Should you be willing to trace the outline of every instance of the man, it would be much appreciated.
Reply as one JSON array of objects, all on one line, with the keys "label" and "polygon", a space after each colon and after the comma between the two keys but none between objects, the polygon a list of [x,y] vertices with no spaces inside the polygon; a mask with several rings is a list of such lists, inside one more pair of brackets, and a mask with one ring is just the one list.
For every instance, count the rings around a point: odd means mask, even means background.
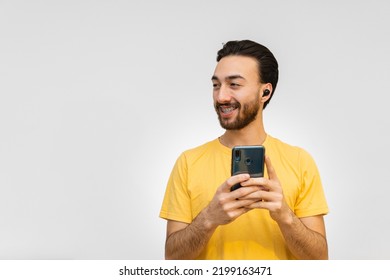
[{"label": "man", "polygon": [[[328,259],[328,250],[323,215],[327,214],[328,209],[317,168],[311,156],[301,148],[288,145],[267,134],[264,128],[262,113],[274,94],[278,79],[278,64],[272,53],[265,47],[253,41],[246,40],[227,42],[217,54],[217,65],[212,77],[214,105],[221,125],[227,131],[217,139],[183,153],[178,159],[171,173],[160,214],[162,218],[167,219],[167,233],[165,253],[166,259]],[[263,145],[266,151],[265,162],[265,176],[261,178],[251,178],[247,173],[230,177],[231,149],[237,145]],[[231,192],[230,188],[239,182],[241,187]]]}]

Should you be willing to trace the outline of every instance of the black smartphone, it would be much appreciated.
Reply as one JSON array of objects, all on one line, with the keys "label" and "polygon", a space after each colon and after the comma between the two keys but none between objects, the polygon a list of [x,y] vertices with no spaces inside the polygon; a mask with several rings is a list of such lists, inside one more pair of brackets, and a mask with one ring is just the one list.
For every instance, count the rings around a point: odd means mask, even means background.
[{"label": "black smartphone", "polygon": [[[251,177],[264,177],[264,166],[265,150],[264,146],[259,145],[257,146],[237,146],[233,147],[232,151],[231,166],[231,176],[244,173],[249,173]],[[231,192],[241,187],[241,184],[237,184],[231,187]]]}]

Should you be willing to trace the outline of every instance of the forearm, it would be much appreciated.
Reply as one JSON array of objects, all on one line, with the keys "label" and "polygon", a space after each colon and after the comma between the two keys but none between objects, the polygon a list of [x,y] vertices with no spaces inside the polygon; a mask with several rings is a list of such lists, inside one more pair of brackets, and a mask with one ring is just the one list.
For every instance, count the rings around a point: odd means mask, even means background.
[{"label": "forearm", "polygon": [[206,218],[207,217],[206,210],[203,210],[193,221],[193,222],[183,229],[182,229],[171,234],[167,237],[165,248],[165,259],[196,259],[205,247],[212,235],[216,228],[216,226],[211,225]]},{"label": "forearm", "polygon": [[291,210],[288,214],[289,217],[283,221],[278,221],[279,226],[284,237],[288,248],[295,257],[299,259],[308,259],[312,260],[319,259],[328,259],[328,250],[326,238],[321,234],[307,227]]}]

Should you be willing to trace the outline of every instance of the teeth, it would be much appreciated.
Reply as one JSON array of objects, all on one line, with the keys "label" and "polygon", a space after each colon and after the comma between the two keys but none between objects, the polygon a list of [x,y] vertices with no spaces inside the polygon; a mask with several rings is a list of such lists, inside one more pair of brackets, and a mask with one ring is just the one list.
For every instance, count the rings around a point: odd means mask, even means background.
[{"label": "teeth", "polygon": [[221,107],[222,112],[225,113],[229,113],[235,109],[232,107]]},{"label": "teeth", "polygon": [[217,104],[218,110],[221,112],[225,114],[229,114],[230,113],[234,110],[240,107],[239,106],[237,103],[227,103],[225,104]]}]

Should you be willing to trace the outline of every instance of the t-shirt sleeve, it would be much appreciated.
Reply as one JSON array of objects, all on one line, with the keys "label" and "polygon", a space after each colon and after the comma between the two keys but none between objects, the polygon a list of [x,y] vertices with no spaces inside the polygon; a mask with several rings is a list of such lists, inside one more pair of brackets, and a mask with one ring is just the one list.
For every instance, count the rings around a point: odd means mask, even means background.
[{"label": "t-shirt sleeve", "polygon": [[191,205],[191,201],[187,186],[187,173],[188,169],[186,157],[184,153],[179,156],[176,162],[170,175],[167,185],[163,201],[159,216],[164,219],[173,220],[188,223],[192,223]]},{"label": "t-shirt sleeve", "polygon": [[299,217],[305,217],[310,216],[327,214],[329,211],[323,188],[319,172],[317,167],[311,155],[304,150],[301,150],[299,157],[299,165],[301,177],[301,188],[300,193],[296,202],[295,209],[295,214]]}]

